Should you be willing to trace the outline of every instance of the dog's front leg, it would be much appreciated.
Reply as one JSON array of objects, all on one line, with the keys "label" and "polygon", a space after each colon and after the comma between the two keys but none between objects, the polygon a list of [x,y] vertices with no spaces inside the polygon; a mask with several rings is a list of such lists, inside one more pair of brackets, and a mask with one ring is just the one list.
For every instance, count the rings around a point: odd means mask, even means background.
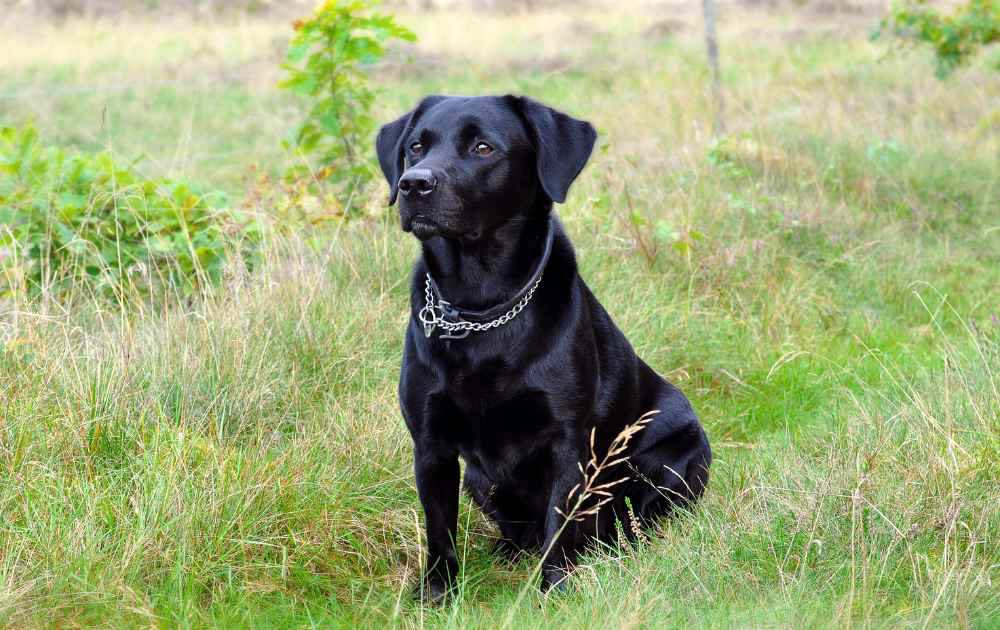
[{"label": "dog's front leg", "polygon": [[580,460],[578,450],[568,443],[553,448],[553,462],[555,474],[549,498],[545,526],[545,538],[542,549],[545,556],[543,560],[541,589],[544,593],[564,581],[577,554],[577,522],[572,511],[583,478],[578,464]]},{"label": "dog's front leg", "polygon": [[456,579],[458,571],[458,564],[455,547],[459,493],[460,470],[457,456],[453,454],[444,454],[418,444],[415,448],[415,476],[419,497],[424,510],[427,539],[427,557],[426,572],[422,581],[424,599],[437,602],[445,597]]}]

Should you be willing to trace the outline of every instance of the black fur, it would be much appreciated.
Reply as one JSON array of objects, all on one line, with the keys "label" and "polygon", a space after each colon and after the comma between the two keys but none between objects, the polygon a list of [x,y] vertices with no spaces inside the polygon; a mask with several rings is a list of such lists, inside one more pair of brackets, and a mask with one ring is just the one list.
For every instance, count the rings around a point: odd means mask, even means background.
[{"label": "black fur", "polygon": [[[445,298],[465,310],[488,309],[518,294],[542,256],[553,201],[561,202],[588,159],[597,136],[592,126],[524,97],[427,97],[409,114],[381,128],[377,142],[378,158],[390,186],[390,204],[399,196],[402,227],[422,240],[422,255],[415,266],[411,290],[411,318],[407,329],[399,390],[402,412],[414,442],[416,484],[425,513],[428,553],[425,592],[435,600],[445,595],[458,572],[455,539],[460,478],[459,456],[466,462],[464,488],[499,527],[505,550],[550,550],[543,565],[543,590],[563,580],[577,554],[590,542],[615,537],[615,519],[628,521],[627,497],[636,517],[646,523],[702,495],[712,457],[707,439],[686,397],[638,358],[629,343],[578,274],[572,245],[557,220],[553,249],[537,292],[524,311],[504,326],[454,341],[426,336],[417,315],[425,303],[425,274],[430,271]],[[557,509],[566,510],[569,493],[581,482],[580,466],[590,460],[590,437],[595,429],[597,454],[602,457],[619,431],[653,409],[660,413],[632,442],[628,462],[612,469],[603,481],[629,476],[597,516],[565,524]]]}]

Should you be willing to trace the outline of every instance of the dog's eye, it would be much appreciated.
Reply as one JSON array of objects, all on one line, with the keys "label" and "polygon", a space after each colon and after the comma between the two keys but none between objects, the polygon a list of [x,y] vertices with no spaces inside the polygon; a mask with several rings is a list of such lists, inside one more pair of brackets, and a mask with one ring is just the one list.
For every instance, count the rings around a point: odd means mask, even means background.
[{"label": "dog's eye", "polygon": [[423,149],[423,145],[419,142],[415,142],[410,145],[410,150],[415,154],[420,154]]},{"label": "dog's eye", "polygon": [[473,151],[476,154],[480,156],[487,156],[491,154],[494,150],[491,146],[484,142],[479,142],[474,146]]}]

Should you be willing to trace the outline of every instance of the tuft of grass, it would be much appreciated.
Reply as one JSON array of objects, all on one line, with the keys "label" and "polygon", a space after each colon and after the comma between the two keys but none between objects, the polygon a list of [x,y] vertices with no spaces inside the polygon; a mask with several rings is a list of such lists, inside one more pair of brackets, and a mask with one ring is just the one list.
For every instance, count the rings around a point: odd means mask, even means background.
[{"label": "tuft of grass", "polygon": [[[811,13],[728,9],[720,29],[731,135],[712,139],[697,11],[677,11],[670,29],[648,30],[662,15],[628,6],[602,11],[555,9],[512,15],[448,12],[399,14],[421,39],[372,71],[386,120],[428,92],[526,92],[597,124],[601,145],[559,213],[577,246],[582,273],[643,358],[688,393],[708,430],[716,455],[707,494],[691,513],[663,523],[645,540],[598,549],[582,561],[563,595],[541,599],[529,583],[537,558],[510,564],[488,553],[497,532],[464,498],[458,543],[463,565],[458,597],[444,608],[425,608],[408,597],[421,567],[422,518],[412,480],[410,442],[398,413],[395,391],[414,243],[404,240],[379,188],[364,192],[358,222],[287,225],[265,194],[248,198],[263,227],[262,260],[252,274],[228,268],[218,289],[152,306],[119,306],[82,294],[69,301],[0,301],[0,623],[17,627],[86,625],[508,627],[994,627],[999,619],[1000,513],[1000,202],[1000,138],[981,130],[995,115],[1000,78],[971,66],[945,83],[927,82],[919,58],[881,60],[864,17],[822,19]],[[278,173],[291,157],[278,149],[294,108],[274,87],[286,26],[265,17],[148,23],[139,17],[0,28],[11,52],[0,75],[0,114],[12,124],[33,116],[46,135],[86,150],[110,146],[118,155],[147,154],[150,176],[177,175],[240,193],[249,168]]]}]

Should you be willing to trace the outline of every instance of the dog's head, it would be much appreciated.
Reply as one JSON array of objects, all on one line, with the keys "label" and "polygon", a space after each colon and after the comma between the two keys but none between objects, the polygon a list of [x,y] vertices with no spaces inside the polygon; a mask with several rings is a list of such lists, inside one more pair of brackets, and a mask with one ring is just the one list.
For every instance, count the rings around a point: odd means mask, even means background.
[{"label": "dog's head", "polygon": [[377,156],[390,188],[389,205],[398,200],[402,227],[422,240],[439,235],[448,238],[478,239],[518,215],[538,206],[538,200],[563,202],[570,186],[588,160],[597,136],[592,126],[525,97],[460,97],[430,96],[423,99],[414,110],[381,128],[376,141]]}]

